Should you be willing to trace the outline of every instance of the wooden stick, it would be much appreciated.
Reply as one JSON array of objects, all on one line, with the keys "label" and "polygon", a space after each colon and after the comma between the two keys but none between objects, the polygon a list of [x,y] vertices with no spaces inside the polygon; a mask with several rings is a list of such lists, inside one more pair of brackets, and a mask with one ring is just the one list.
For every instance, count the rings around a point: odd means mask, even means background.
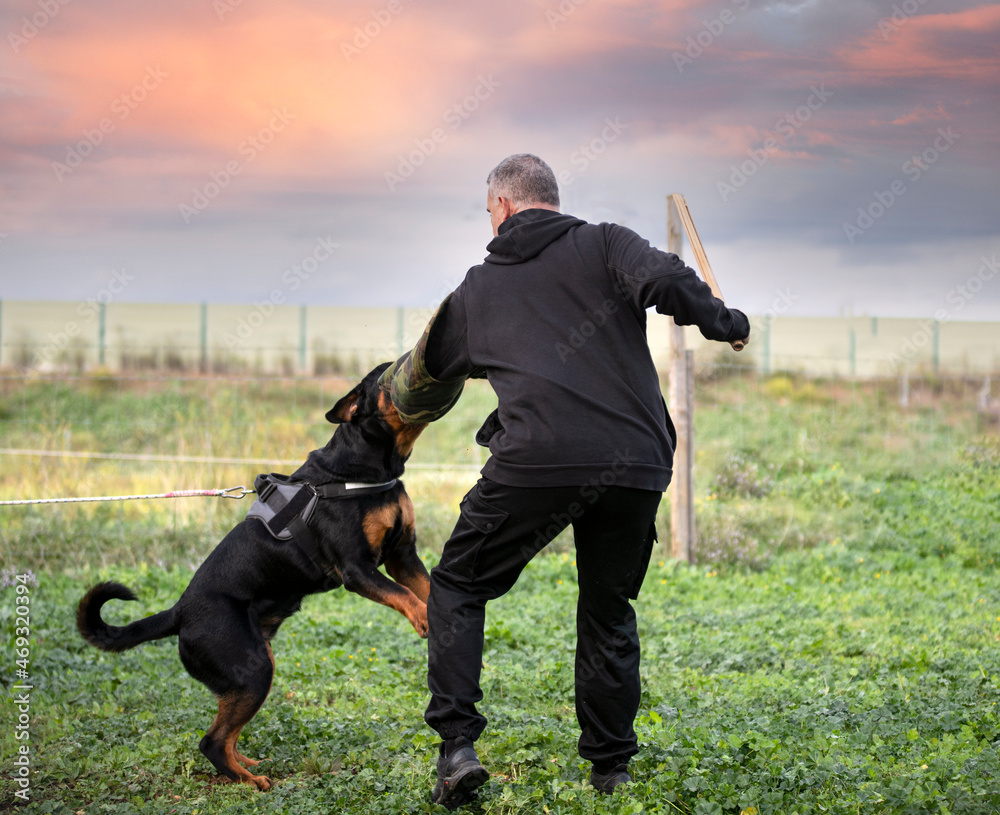
[{"label": "wooden stick", "polygon": [[703,276],[717,298],[724,301],[722,293],[709,262],[703,245],[692,218],[684,196],[679,193],[673,193],[671,196],[676,204],[683,226]]},{"label": "wooden stick", "polygon": [[[678,210],[684,229],[696,258],[700,270],[715,297],[724,302],[724,298],[707,256],[703,245],[690,213],[684,196],[678,192],[670,195]],[[734,350],[741,350],[743,346],[739,341],[733,343]]]}]

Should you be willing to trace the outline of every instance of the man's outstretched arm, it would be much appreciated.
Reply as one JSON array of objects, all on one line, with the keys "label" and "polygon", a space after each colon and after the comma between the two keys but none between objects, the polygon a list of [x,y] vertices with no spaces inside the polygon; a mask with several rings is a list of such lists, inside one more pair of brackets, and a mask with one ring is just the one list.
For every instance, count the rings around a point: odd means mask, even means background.
[{"label": "man's outstretched arm", "polygon": [[678,325],[696,325],[707,339],[745,345],[749,338],[750,330],[749,320],[743,312],[729,308],[713,294],[709,286],[675,254],[656,249],[632,230],[618,226],[610,226],[607,233],[608,266],[616,276],[622,293],[638,309],[644,310],[653,306],[661,314],[672,316]]}]

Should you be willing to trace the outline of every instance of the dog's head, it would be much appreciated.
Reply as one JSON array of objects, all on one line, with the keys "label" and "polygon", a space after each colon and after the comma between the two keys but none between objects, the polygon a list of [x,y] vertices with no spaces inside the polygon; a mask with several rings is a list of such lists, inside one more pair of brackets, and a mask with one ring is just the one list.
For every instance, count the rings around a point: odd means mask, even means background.
[{"label": "dog's head", "polygon": [[379,378],[391,363],[385,362],[376,367],[326,414],[326,419],[333,424],[363,424],[367,422],[374,422],[387,429],[395,439],[395,447],[400,457],[405,461],[409,456],[417,438],[425,427],[427,423],[413,424],[405,424],[393,405],[388,393],[379,384]]}]

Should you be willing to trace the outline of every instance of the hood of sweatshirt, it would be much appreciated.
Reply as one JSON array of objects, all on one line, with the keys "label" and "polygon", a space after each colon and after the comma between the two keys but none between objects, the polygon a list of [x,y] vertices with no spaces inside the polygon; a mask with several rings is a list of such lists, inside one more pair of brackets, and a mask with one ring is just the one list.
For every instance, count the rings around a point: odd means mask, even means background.
[{"label": "hood of sweatshirt", "polygon": [[490,254],[485,258],[486,262],[504,265],[512,265],[532,259],[542,252],[547,246],[565,234],[570,228],[587,223],[575,217],[544,209],[529,209],[517,213],[506,220],[499,226],[498,235],[486,246]]}]

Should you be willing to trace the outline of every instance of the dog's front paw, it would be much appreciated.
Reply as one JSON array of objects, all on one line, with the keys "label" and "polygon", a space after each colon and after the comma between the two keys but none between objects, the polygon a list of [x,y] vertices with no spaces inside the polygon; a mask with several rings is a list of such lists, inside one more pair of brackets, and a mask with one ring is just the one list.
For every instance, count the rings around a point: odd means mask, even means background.
[{"label": "dog's front paw", "polygon": [[425,603],[420,603],[411,620],[415,630],[421,638],[427,638],[429,629],[426,607]]}]

